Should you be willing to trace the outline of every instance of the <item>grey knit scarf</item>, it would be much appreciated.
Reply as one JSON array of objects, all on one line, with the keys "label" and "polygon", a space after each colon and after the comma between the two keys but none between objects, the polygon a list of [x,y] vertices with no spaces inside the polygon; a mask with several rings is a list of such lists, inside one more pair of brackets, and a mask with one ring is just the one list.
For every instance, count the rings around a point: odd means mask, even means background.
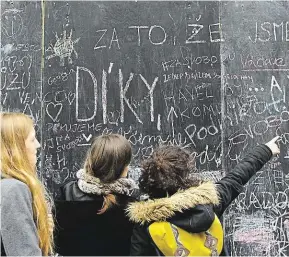
[{"label": "grey knit scarf", "polygon": [[107,195],[111,193],[123,194],[124,195],[130,196],[133,192],[135,189],[139,189],[135,181],[129,178],[120,178],[115,181],[111,183],[104,183],[100,181],[100,179],[88,174],[83,168],[76,173],[76,177],[78,178],[78,186],[82,192],[90,194],[101,195]]}]

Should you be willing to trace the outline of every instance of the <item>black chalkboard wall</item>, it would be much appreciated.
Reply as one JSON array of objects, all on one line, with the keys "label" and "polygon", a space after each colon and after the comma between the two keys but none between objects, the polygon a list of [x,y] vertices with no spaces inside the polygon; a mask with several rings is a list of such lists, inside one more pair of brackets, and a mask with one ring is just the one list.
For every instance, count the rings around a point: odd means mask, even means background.
[{"label": "black chalkboard wall", "polygon": [[[21,2],[1,2],[1,104],[4,110],[20,110],[34,117],[42,146],[39,163],[39,172],[56,198],[60,185],[75,177],[75,172],[81,167],[84,156],[93,136],[113,132],[122,134],[133,144],[134,156],[132,167],[138,166],[139,160],[149,155],[154,147],[160,143],[181,145],[196,150],[198,166],[203,176],[215,180],[219,179],[227,172],[255,145],[266,141],[277,135],[281,136],[280,145],[283,152],[254,177],[246,189],[228,210],[224,220],[226,239],[232,255],[289,256],[289,106],[289,3],[284,1],[208,2],[79,2],[75,1],[63,2]],[[136,179],[139,173],[135,171],[129,174]]]}]

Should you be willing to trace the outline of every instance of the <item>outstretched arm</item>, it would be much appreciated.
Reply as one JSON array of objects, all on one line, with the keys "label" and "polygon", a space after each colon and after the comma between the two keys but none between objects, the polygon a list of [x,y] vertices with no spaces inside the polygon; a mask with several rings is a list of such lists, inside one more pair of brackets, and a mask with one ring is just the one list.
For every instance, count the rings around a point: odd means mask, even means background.
[{"label": "outstretched arm", "polygon": [[270,141],[266,144],[259,145],[253,149],[251,153],[247,154],[241,162],[235,166],[235,168],[230,172],[228,172],[226,176],[216,183],[218,192],[220,197],[220,204],[214,208],[215,213],[220,217],[226,209],[231,203],[242,191],[244,186],[256,172],[260,170],[270,159],[274,155],[279,153],[280,151],[276,143],[277,137],[276,137]]}]

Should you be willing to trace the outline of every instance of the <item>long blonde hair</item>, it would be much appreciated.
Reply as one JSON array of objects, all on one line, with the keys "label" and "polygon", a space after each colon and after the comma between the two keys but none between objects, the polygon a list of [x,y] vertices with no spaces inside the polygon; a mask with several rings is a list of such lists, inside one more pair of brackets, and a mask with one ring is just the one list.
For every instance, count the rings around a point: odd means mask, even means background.
[{"label": "long blonde hair", "polygon": [[48,195],[44,186],[37,177],[36,167],[32,166],[29,160],[26,149],[25,142],[34,125],[32,119],[27,115],[20,113],[14,113],[2,112],[0,114],[1,138],[1,166],[2,176],[8,178],[14,178],[21,181],[27,185],[31,191],[33,202],[33,213],[37,228],[39,240],[39,245],[42,251],[43,255],[50,255],[53,251],[53,229],[51,229],[51,223],[49,223],[49,215],[50,209],[47,201]]}]

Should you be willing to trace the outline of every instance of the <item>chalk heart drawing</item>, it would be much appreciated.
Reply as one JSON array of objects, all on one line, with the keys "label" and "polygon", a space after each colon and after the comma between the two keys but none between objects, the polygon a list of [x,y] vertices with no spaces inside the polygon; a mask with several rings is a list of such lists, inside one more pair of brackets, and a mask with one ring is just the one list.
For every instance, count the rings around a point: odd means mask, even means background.
[{"label": "chalk heart drawing", "polygon": [[51,102],[47,104],[46,108],[46,112],[49,117],[55,122],[59,121],[58,120],[58,116],[59,116],[61,112],[63,107],[62,103],[58,103],[56,104],[52,102]]},{"label": "chalk heart drawing", "polygon": [[63,35],[62,37],[58,37],[57,32],[55,35],[56,39],[56,43],[55,44],[50,46],[49,50],[55,52],[45,58],[48,59],[48,60],[55,57],[59,57],[60,59],[60,66],[64,66],[65,61],[63,59],[67,57],[69,65],[70,64],[72,64],[72,57],[71,59],[72,53],[74,53],[76,58],[78,58],[78,55],[74,48],[74,44],[78,42],[80,38],[77,38],[77,39],[73,41],[72,38],[72,30],[71,30],[69,35],[67,38],[66,31],[66,30],[63,31]]},{"label": "chalk heart drawing", "polygon": [[69,92],[68,95],[67,99],[68,98],[69,105],[71,105],[75,99],[76,95],[75,93]]}]

